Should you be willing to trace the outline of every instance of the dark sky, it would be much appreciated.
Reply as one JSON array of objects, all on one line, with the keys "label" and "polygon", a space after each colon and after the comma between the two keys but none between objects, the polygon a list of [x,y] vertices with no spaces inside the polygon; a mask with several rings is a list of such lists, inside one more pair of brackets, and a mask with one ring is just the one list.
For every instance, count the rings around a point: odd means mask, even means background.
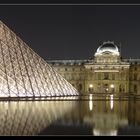
[{"label": "dark sky", "polygon": [[77,5],[42,5],[0,5],[0,19],[20,37],[35,51],[41,56],[45,59],[87,59],[93,56],[96,50],[100,44],[104,41],[113,40],[118,46],[121,42],[121,51],[123,58],[140,58],[140,5]]}]

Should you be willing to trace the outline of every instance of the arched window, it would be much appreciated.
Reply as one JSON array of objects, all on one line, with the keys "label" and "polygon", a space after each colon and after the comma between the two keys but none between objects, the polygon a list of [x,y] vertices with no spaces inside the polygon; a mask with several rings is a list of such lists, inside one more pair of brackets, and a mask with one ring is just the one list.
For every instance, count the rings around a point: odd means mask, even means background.
[{"label": "arched window", "polygon": [[115,74],[113,72],[112,76],[112,80],[115,80]]},{"label": "arched window", "polygon": [[137,85],[134,85],[134,92],[138,93],[137,92]]},{"label": "arched window", "polygon": [[109,79],[109,74],[108,73],[104,73],[104,79],[107,80]]},{"label": "arched window", "polygon": [[134,80],[137,80],[137,74],[134,74]]},{"label": "arched window", "polygon": [[119,92],[122,92],[122,88],[120,84],[119,87]]},{"label": "arched window", "polygon": [[82,84],[79,84],[78,90],[81,91],[82,89]]},{"label": "arched window", "polygon": [[135,72],[137,69],[137,67],[134,67]]},{"label": "arched window", "polygon": [[98,80],[101,80],[101,73],[98,73]]}]

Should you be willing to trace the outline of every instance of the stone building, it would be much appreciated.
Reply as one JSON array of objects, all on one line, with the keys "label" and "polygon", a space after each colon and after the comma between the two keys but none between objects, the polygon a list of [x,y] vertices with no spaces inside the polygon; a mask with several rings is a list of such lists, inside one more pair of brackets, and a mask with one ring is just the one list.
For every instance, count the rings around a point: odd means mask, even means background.
[{"label": "stone building", "polygon": [[123,59],[121,56],[119,48],[115,43],[111,41],[106,41],[108,42],[103,42],[103,44],[97,48],[97,50],[94,55],[95,56],[91,59],[83,60],[48,60],[47,62],[52,65],[59,74],[60,74],[76,88],[82,94],[86,94],[90,93],[97,94],[101,93],[110,94],[140,94],[140,59]]}]

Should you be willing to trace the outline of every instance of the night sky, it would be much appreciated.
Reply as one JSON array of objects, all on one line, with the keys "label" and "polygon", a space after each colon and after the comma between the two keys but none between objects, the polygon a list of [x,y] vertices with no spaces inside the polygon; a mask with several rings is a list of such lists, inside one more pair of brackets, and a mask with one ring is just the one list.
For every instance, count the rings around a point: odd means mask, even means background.
[{"label": "night sky", "polygon": [[0,5],[0,19],[36,52],[45,59],[87,59],[93,56],[96,50],[101,43],[109,40],[114,41],[117,45],[121,45],[121,53],[123,58],[140,58],[140,5]]}]

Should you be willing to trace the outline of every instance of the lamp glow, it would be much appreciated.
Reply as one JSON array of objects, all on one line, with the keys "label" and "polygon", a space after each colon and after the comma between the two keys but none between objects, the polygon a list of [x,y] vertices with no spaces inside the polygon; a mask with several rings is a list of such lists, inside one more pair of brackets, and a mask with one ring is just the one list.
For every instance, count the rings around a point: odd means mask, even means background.
[{"label": "lamp glow", "polygon": [[91,88],[93,88],[93,85],[91,84],[88,86]]}]

